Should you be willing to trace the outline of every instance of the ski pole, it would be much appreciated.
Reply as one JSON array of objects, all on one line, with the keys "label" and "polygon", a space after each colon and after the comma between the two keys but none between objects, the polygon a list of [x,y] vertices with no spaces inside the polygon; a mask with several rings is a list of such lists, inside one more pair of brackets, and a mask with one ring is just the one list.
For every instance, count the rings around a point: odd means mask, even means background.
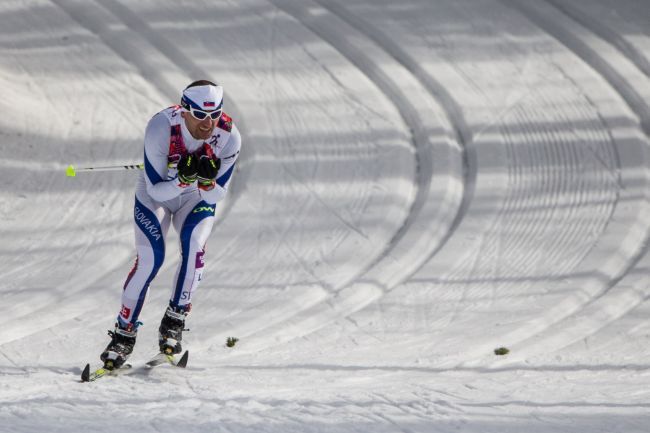
[{"label": "ski pole", "polygon": [[140,164],[111,166],[90,167],[78,168],[76,169],[73,165],[69,165],[66,169],[66,176],[71,177],[75,177],[77,172],[100,171],[107,171],[128,170],[137,169],[141,170],[144,169],[144,164]]}]

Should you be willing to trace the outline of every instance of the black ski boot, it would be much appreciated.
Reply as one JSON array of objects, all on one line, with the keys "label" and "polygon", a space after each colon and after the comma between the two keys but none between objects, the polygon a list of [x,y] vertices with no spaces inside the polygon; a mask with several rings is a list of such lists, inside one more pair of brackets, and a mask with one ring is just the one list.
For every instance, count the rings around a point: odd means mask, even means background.
[{"label": "black ski boot", "polygon": [[189,308],[175,308],[168,306],[159,328],[159,345],[161,353],[168,354],[176,354],[181,353],[182,349],[181,340],[182,342],[182,331],[189,331],[189,329],[185,329],[185,318],[189,312]]},{"label": "black ski boot", "polygon": [[111,336],[112,340],[101,355],[100,358],[104,363],[104,368],[111,370],[121,368],[133,350],[136,341],[137,331],[130,324],[127,329],[120,328],[116,323],[114,331],[108,331],[109,336]]}]

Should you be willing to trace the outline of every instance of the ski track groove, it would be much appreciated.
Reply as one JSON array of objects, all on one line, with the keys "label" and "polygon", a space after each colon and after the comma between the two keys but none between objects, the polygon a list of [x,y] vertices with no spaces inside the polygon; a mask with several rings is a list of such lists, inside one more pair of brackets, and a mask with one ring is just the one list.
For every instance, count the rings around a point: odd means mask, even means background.
[{"label": "ski track groove", "polygon": [[586,13],[580,10],[580,8],[567,2],[563,3],[557,0],[545,0],[549,3],[572,19],[591,31],[599,37],[615,46],[620,52],[636,65],[639,70],[643,72],[646,76],[650,77],[650,62],[642,52],[638,50],[635,46],[618,33],[614,31],[607,25],[598,20],[593,18]]},{"label": "ski track groove", "polygon": [[[629,96],[626,91],[622,91],[618,88],[625,88],[627,83],[617,84],[620,79],[615,70],[613,75],[607,68],[599,67],[599,62],[594,63],[590,59],[588,54],[584,54],[584,50],[578,47],[568,39],[554,32],[548,32],[554,36],[564,45],[572,51],[600,75],[617,91],[643,123],[647,121],[645,118],[648,108],[646,104],[638,105],[636,101],[644,99],[641,95]],[[561,5],[555,0],[546,0],[546,1],[595,34],[609,43],[614,43],[614,41],[609,40],[603,35],[614,35],[614,33],[600,31],[599,24],[595,21],[589,19],[572,6],[566,5]],[[619,49],[622,54],[634,62],[634,58],[630,57],[628,51]],[[598,154],[594,151],[594,156],[600,161]]]},{"label": "ski track groove", "polygon": [[[569,196],[566,190],[570,182],[571,173],[575,171],[574,161],[578,160],[577,151],[571,143],[565,143],[554,136],[555,130],[545,127],[539,130],[526,130],[522,139],[506,140],[506,150],[512,163],[508,165],[510,191],[497,215],[493,230],[496,235],[488,237],[488,243],[480,249],[489,255],[481,257],[487,262],[508,263],[508,270],[526,275],[534,276],[535,257],[538,253],[537,249],[530,247],[529,243],[542,236],[553,222],[561,204],[565,206],[568,219],[582,205],[583,188],[577,188],[573,194]],[[575,238],[582,239],[585,233],[593,230],[602,231],[602,227],[594,228],[589,225],[577,224],[569,225],[567,232],[553,240],[555,244],[550,248],[553,253],[546,260],[553,260],[561,254],[567,255],[567,249]],[[518,120],[517,124],[532,125],[532,119],[526,110],[515,110],[515,116]],[[541,199],[540,206],[543,210],[532,218],[522,211],[534,205],[539,195]],[[549,278],[563,273],[572,268],[573,263],[567,261],[568,256]],[[541,161],[545,162],[524,173],[523,169],[528,161]],[[500,234],[505,228],[513,233],[510,237]],[[530,186],[538,188],[537,194],[530,194]],[[511,255],[513,251],[519,252],[512,257],[504,256],[502,252]],[[506,243],[502,248],[498,245],[503,239]],[[517,146],[522,141],[527,145]],[[556,169],[563,166],[561,173]],[[606,216],[598,221],[607,220]],[[496,278],[502,276],[497,272]]]},{"label": "ski track groove", "polygon": [[[609,313],[604,314],[611,292],[617,292],[616,287],[642,259],[648,243],[647,228],[631,254],[619,253],[626,256],[624,267],[613,275],[609,274],[603,288],[595,292],[584,290],[588,297],[566,312],[555,318],[540,329],[525,337],[519,335],[514,346],[522,352],[533,354],[551,350],[557,350],[596,332],[607,323],[602,320],[595,320],[596,317],[604,315],[609,321],[616,320],[641,303],[641,294],[635,303],[627,303]],[[515,8],[572,52],[576,54],[585,64],[604,79],[638,117],[640,121],[640,127],[646,135],[644,141],[646,146],[650,123],[649,108],[643,100],[643,95],[637,92],[625,76],[626,71],[621,72],[605,58],[601,56],[593,46],[595,44],[609,44],[609,41],[602,41],[598,34],[588,27],[586,31],[596,34],[597,42],[590,42],[586,37],[576,34],[560,21],[554,21],[539,10],[539,6],[531,6],[504,0],[499,0],[504,4]],[[582,330],[583,334],[573,336],[570,342],[565,341],[559,336],[564,332],[563,325],[573,325],[574,330],[591,322],[596,326]],[[525,354],[515,357],[512,361],[525,359]],[[555,1],[546,1],[552,9],[555,5]],[[572,15],[577,12],[572,10],[572,14],[567,14],[569,19],[576,20]],[[562,13],[567,13],[561,8],[556,8]],[[647,88],[647,80],[642,83]],[[646,199],[644,204],[648,202],[646,189]],[[630,295],[632,290],[625,292]],[[611,151],[616,154],[615,149]]]},{"label": "ski track groove", "polygon": [[[615,158],[615,168],[610,167],[604,160],[597,155],[592,146],[591,141],[586,141],[582,138],[582,142],[589,147],[590,151],[595,155],[597,159],[604,168],[609,171],[612,180],[618,185],[619,189],[625,189],[620,175],[621,165],[620,157],[615,146],[611,148],[612,154]],[[607,122],[598,108],[598,106],[588,94],[582,93],[584,98],[597,114],[599,123],[603,125],[607,125]],[[576,88],[581,88],[578,82],[558,65],[554,64],[556,70],[566,79],[572,82]],[[612,132],[611,128],[604,128],[610,142],[617,142]]]},{"label": "ski track groove", "polygon": [[[561,208],[565,208],[569,219],[583,203],[583,186],[567,199],[567,189],[571,182],[571,177],[575,169],[575,162],[579,160],[578,151],[572,143],[565,143],[554,136],[557,132],[548,126],[537,130],[529,128],[522,132],[524,138],[512,138],[518,135],[504,127],[503,135],[506,139],[505,148],[508,162],[508,194],[499,210],[492,226],[487,232],[496,234],[485,236],[484,243],[477,248],[482,252],[480,261],[509,264],[504,271],[511,271],[520,274],[534,276],[535,256],[539,254],[536,248],[530,248],[528,237],[534,239],[542,235],[548,228]],[[556,244],[550,249],[554,252],[547,259],[554,259],[562,253],[566,254],[567,246],[572,244],[573,240],[583,238],[585,234],[593,230],[602,231],[607,216],[600,218],[600,227],[596,228],[586,225],[570,225],[567,233],[551,241]],[[529,115],[528,110],[517,109],[512,113],[517,125],[534,125],[534,118]],[[572,255],[568,255],[553,275],[560,275],[566,270],[571,269],[574,264],[565,260]],[[536,203],[542,210],[532,218],[524,212],[527,208],[535,208]],[[537,164],[525,171],[528,161],[541,161],[545,164]],[[475,264],[470,274],[479,274],[480,268]],[[503,231],[505,227],[512,232],[512,236],[504,236]],[[530,194],[531,186],[538,188],[537,194]],[[508,273],[496,272],[495,279]],[[513,251],[518,251],[511,257],[506,256]],[[556,173],[558,167],[562,167],[562,172]],[[560,112],[562,107],[553,107]],[[519,146],[522,141],[525,145]]]},{"label": "ski track groove", "polygon": [[[518,185],[513,194],[506,199],[502,208],[505,220],[498,217],[496,227],[506,227],[514,233],[524,233],[524,236],[511,236],[506,250],[520,252],[513,257],[500,257],[498,261],[510,263],[514,261],[514,268],[525,275],[535,277],[532,265],[535,261],[536,249],[527,243],[544,233],[552,223],[560,208],[560,203],[565,210],[564,219],[572,220],[572,216],[583,206],[585,185],[581,183],[571,190],[566,189],[572,184],[572,176],[576,169],[575,162],[585,158],[579,158],[576,147],[553,136],[554,131],[544,128],[540,131],[527,131],[524,141],[535,145],[525,146],[520,159],[517,155],[516,141],[509,139],[514,135],[506,133],[507,147],[513,161],[519,161],[514,167],[523,167],[526,160],[546,162],[541,167],[537,166],[532,179],[528,179],[529,183],[545,186],[541,191],[536,191],[535,197],[542,195],[542,200],[539,204],[543,211],[527,222],[523,212],[516,212],[534,204],[533,195],[523,179],[511,181],[511,184]],[[617,199],[616,195],[609,200],[609,206],[605,206],[598,212],[594,212],[595,217],[591,222],[575,224],[565,224],[562,232],[552,240],[549,249],[554,252],[545,259],[559,264],[552,274],[544,275],[545,279],[552,281],[574,268],[577,264],[590,250],[589,233],[602,233],[606,226]],[[526,111],[516,113],[519,120],[518,124],[531,124]],[[576,242],[583,245],[581,254],[576,254],[573,247]],[[521,175],[521,170],[515,169],[514,176]],[[562,167],[562,162],[566,163],[561,172],[554,167]],[[510,213],[515,215],[514,220],[507,219]],[[605,181],[609,181],[609,175],[604,173]],[[525,151],[529,146],[533,150]]]},{"label": "ski track groove", "polygon": [[[552,244],[553,258],[560,263],[558,268],[570,270],[577,265],[594,250],[597,240],[595,234],[602,234],[607,228],[615,211],[620,198],[619,189],[623,186],[623,182],[615,177],[620,171],[620,161],[613,142],[611,133],[597,108],[585,94],[584,99],[597,111],[600,127],[586,128],[588,134],[595,134],[597,130],[605,129],[605,140],[597,140],[604,143],[605,153],[613,159],[617,169],[613,169],[604,163],[592,146],[587,147],[588,155],[579,154],[577,149],[584,141],[571,130],[576,143],[564,143],[562,132],[542,125],[541,130],[533,131],[528,128],[521,133],[525,138],[525,142],[537,145],[537,141],[542,141],[541,154],[535,154],[535,146],[529,154],[537,156],[537,160],[545,162],[542,173],[534,172],[535,178],[549,184],[542,192],[541,211],[535,218],[543,225],[538,228],[516,220],[513,233],[520,232],[519,227],[526,233],[542,232],[540,227],[549,226],[558,215],[572,219],[592,194],[597,199],[605,191],[611,191],[607,200],[594,200],[592,207],[596,210],[584,223],[563,228]],[[510,219],[500,220],[506,210],[516,208],[524,210],[527,205],[534,202],[533,197],[529,199],[517,197],[518,191],[509,191],[507,196],[498,212],[495,224],[488,231],[488,235],[483,238],[478,249],[486,262],[495,257],[494,248],[489,239],[490,231],[513,227]],[[536,324],[527,328],[529,332],[515,332],[508,334],[513,340],[526,339],[528,334],[535,335],[552,326],[559,319],[553,314],[547,314],[545,318],[535,320]],[[592,180],[594,168],[590,165],[586,167],[592,175],[588,180],[584,177],[578,177],[577,182],[579,191],[572,192],[568,188],[576,183],[575,174],[576,162],[583,160],[588,161],[589,157],[606,170],[598,172],[598,178]],[[574,296],[567,300],[563,308],[569,308],[569,313],[577,311],[594,298],[592,293],[590,298],[584,299],[580,296]],[[517,108],[514,118],[521,117],[518,125],[530,126],[528,111]],[[551,105],[552,109],[567,114],[566,118],[570,121],[572,104]],[[508,153],[514,161],[526,160],[526,152],[520,158],[512,142],[514,138],[507,147]],[[506,261],[504,256],[497,256],[500,262],[514,263],[529,263],[519,255]],[[519,185],[518,181],[512,182],[512,176],[520,173],[517,168],[513,170],[509,169],[508,185]],[[522,247],[520,240],[514,234],[510,240],[512,245]],[[573,244],[576,240],[583,241],[583,251],[576,250]],[[564,180],[557,178],[557,166],[564,170]],[[473,269],[469,275],[483,275],[476,272],[478,261],[475,261]],[[465,274],[461,266],[454,274],[462,278]],[[592,237],[591,245],[584,243],[584,237]],[[480,284],[474,286],[471,290],[481,292]],[[562,277],[562,273],[554,270],[553,274]],[[567,311],[561,311],[559,320]],[[527,248],[527,253],[536,248]],[[512,137],[517,137],[516,133],[511,133]],[[523,167],[521,163],[516,164]]]},{"label": "ski track groove", "polygon": [[[466,143],[470,140],[471,134],[462,114],[461,108],[444,87],[428,74],[422,70],[421,66],[404,51],[399,45],[395,44],[379,30],[369,23],[347,10],[339,2],[333,1],[313,0],[326,11],[357,30],[388,55],[389,59],[402,67],[437,101],[445,117],[445,127],[455,143],[460,147],[463,164],[464,191],[453,221],[445,234],[438,242],[431,255],[435,253],[453,233],[464,213],[468,201],[471,197],[472,184],[467,180],[468,172],[471,172],[465,151]],[[404,98],[399,98],[398,108],[413,134],[414,146],[418,149],[425,149],[427,139],[423,137],[421,121],[416,114],[417,110]],[[423,163],[428,162],[423,158],[419,158],[419,187],[415,205],[404,226],[391,243],[395,245],[414,222],[408,220],[417,219],[418,207],[424,200],[424,191],[430,189],[431,175],[421,173]],[[380,90],[382,82],[364,70],[369,78],[377,84]],[[407,275],[400,278],[404,280],[418,269],[414,269]],[[328,42],[336,46],[333,40],[329,37]],[[388,93],[384,90],[388,97],[396,96]],[[387,252],[382,256],[387,256],[391,252]],[[335,47],[341,51],[341,46]]]},{"label": "ski track groove", "polygon": [[[431,169],[422,166],[431,159],[430,142],[415,108],[401,91],[399,84],[393,83],[389,74],[384,74],[381,66],[344,39],[328,26],[323,26],[322,18],[310,20],[310,14],[305,12],[306,6],[297,2],[278,0],[268,0],[278,9],[286,13],[333,47],[351,62],[386,94],[387,98],[395,103],[403,121],[411,128],[413,146],[416,151],[417,168],[416,179],[416,196],[406,220],[387,247],[367,269],[361,272],[356,284],[362,282],[363,275],[369,275],[386,261],[399,242],[403,240],[418,217],[430,191]],[[305,326],[306,319],[295,336],[295,326],[287,323],[289,329],[293,327],[294,331],[289,332],[280,325],[276,325],[272,335],[281,336],[283,342],[314,332],[335,320],[345,317],[363,308],[412,274],[416,269],[396,270],[399,275],[396,282],[387,284],[380,278],[371,280],[376,289],[364,299],[358,297],[353,289],[355,282],[351,280],[345,288],[338,291],[336,296],[306,309],[302,309],[292,316],[299,319],[300,315],[309,317],[310,326]],[[434,250],[439,249],[449,237],[462,216],[462,207],[468,205],[467,182],[466,180],[460,196],[456,190],[444,194],[443,203],[454,208],[454,221],[443,215],[445,223],[451,227],[440,237],[436,231],[433,238]],[[450,124],[445,124],[447,139],[453,141],[446,153],[457,152],[465,126],[454,125],[449,104],[442,104],[442,108]],[[407,71],[415,82],[422,83],[422,77],[415,76],[407,65],[395,58],[394,53],[388,52],[382,42],[368,35],[367,30],[362,28],[363,37],[370,40],[372,45],[387,54],[391,61]],[[344,13],[339,9],[332,11],[333,6],[317,1],[313,3],[328,14],[340,19],[346,31],[350,31],[354,27],[346,28],[352,15]],[[468,169],[466,159],[461,169],[463,178]],[[431,89],[424,85],[427,94],[432,94]],[[259,346],[256,351],[263,350]],[[463,157],[464,151],[458,156]],[[272,331],[272,327],[265,330]],[[355,298],[359,299],[350,303]]]},{"label": "ski track groove", "polygon": [[[544,161],[544,165],[535,167],[537,180],[531,183],[548,186],[547,191],[541,190],[542,201],[539,206],[544,209],[537,222],[531,218],[526,224],[526,218],[523,212],[512,212],[516,216],[511,225],[515,227],[522,225],[521,232],[534,239],[544,239],[543,235],[552,223],[554,215],[558,214],[558,207],[570,182],[562,180],[562,176],[557,176],[554,172],[554,167],[561,166],[562,162],[569,162],[565,171],[569,177],[575,170],[573,163],[579,159],[575,150],[570,144],[566,144],[552,136],[556,132],[550,128],[543,128],[540,132],[542,141],[549,144],[539,146],[535,142],[535,131],[529,131],[529,138],[523,141],[534,145],[524,147],[526,159],[532,161]],[[555,245],[549,248],[553,252],[545,258],[552,263],[566,248],[561,247],[562,241],[570,245],[574,236],[580,238],[579,233],[580,229],[589,231],[590,227],[571,226],[575,228],[564,236],[559,236],[551,241],[557,241],[559,245]],[[526,248],[530,255],[518,254],[515,260],[514,269],[521,269],[530,274],[534,273],[533,266],[536,262],[536,256],[540,253],[534,248]],[[510,210],[525,209],[534,205],[534,195],[529,193],[528,188],[518,188],[518,193],[510,203]],[[581,196],[584,188],[578,187],[576,191],[577,196],[562,205],[568,206],[567,219],[571,219],[571,215],[581,206]],[[533,124],[533,119],[525,110],[517,110],[516,114],[520,119],[519,124]],[[524,164],[516,164],[515,176],[525,180],[523,169]],[[521,239],[513,238],[511,244],[507,246],[506,250],[512,249],[516,243],[521,243]],[[509,147],[510,153],[517,150],[512,141]],[[558,269],[551,277],[564,273],[564,269]],[[573,264],[567,263],[566,268],[571,268]],[[516,186],[523,181],[513,181]],[[531,152],[525,152],[529,147]],[[521,206],[516,205],[521,200]]]},{"label": "ski track groove", "polygon": [[[575,19],[563,9],[558,9],[553,1],[546,0],[547,10],[540,6],[541,2],[533,6],[511,0],[499,0],[506,5],[515,8],[572,52],[601,77],[616,91],[638,117],[640,121],[640,125],[646,136],[650,136],[650,108],[646,100],[649,80],[647,76],[640,71],[632,59],[609,41],[603,39],[589,26],[594,24],[589,20],[585,20],[586,26]],[[547,14],[556,12],[563,15],[575,25],[570,28],[566,25],[553,21]],[[604,49],[610,57],[616,57],[615,61],[609,60],[599,52]],[[647,90],[642,94],[636,89],[640,86]],[[631,79],[639,84],[634,85]],[[579,15],[584,18],[583,14]]]},{"label": "ski track groove", "polygon": [[[338,1],[313,0],[326,10],[359,31],[387,53],[391,59],[406,69],[439,104],[449,128],[453,134],[452,138],[459,147],[462,166],[463,191],[454,217],[450,226],[431,251],[426,259],[420,261],[420,267],[440,251],[458,228],[473,198],[476,179],[476,164],[472,144],[492,125],[487,125],[480,131],[473,135],[464,114],[461,106],[443,84],[423,68],[420,63],[390,37],[370,23],[348,10]],[[501,115],[507,113],[508,109],[499,114],[495,120],[499,120]],[[418,128],[412,126],[412,130],[417,133]],[[409,274],[417,272],[418,267]],[[470,79],[471,84],[475,82]]]}]

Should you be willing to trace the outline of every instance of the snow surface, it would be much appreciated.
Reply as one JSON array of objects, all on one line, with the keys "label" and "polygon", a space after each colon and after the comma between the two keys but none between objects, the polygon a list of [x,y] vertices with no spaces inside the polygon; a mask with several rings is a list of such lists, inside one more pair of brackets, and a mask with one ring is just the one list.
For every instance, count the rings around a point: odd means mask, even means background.
[{"label": "snow surface", "polygon": [[[648,249],[650,198],[650,3],[646,0],[402,0],[184,0],[3,0],[0,4],[0,177],[0,300],[0,432],[464,432],[650,432],[650,256]],[[221,204],[206,258],[207,270],[195,300],[185,344],[192,354],[186,371],[159,368],[83,385],[78,378],[86,361],[96,366],[119,306],[120,289],[134,259],[131,225],[135,172],[80,173],[76,178],[64,177],[65,166],[109,165],[141,162],[143,126],[155,112],[178,101],[179,90],[198,77],[224,84],[227,109],[242,130],[244,149],[228,200]],[[168,298],[178,254],[174,240],[165,264],[150,290],[132,363],[139,365],[155,353],[157,326]],[[508,346],[510,355],[495,357],[494,348]],[[229,336],[241,339],[233,349],[224,345]]]}]

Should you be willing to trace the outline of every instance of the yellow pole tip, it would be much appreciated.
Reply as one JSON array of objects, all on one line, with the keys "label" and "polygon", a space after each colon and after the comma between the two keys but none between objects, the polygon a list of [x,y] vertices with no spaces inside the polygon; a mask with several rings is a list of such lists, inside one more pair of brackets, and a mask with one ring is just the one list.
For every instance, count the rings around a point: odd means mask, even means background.
[{"label": "yellow pole tip", "polygon": [[74,177],[76,176],[76,172],[73,165],[69,165],[66,170],[66,176],[70,177]]}]

